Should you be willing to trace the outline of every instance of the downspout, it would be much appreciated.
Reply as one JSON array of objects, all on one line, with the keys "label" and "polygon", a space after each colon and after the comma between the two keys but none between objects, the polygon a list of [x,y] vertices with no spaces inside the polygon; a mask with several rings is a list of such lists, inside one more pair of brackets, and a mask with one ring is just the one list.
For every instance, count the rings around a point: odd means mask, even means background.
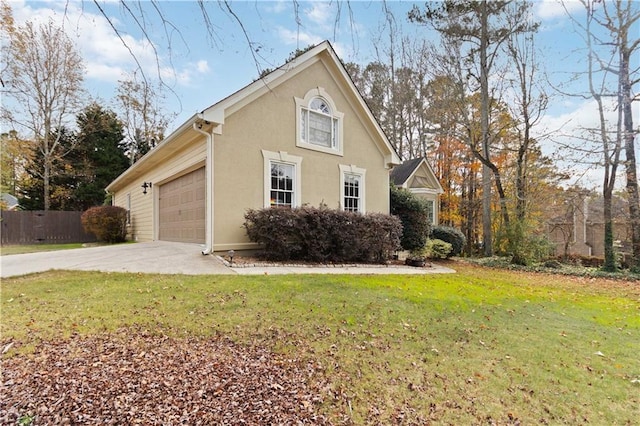
[{"label": "downspout", "polygon": [[213,134],[201,130],[202,122],[197,122],[193,124],[193,129],[206,137],[206,161],[205,166],[206,186],[205,229],[205,247],[202,252],[203,255],[208,255],[212,253],[213,249],[213,214],[212,210],[213,196],[213,185],[214,181],[213,176]]}]

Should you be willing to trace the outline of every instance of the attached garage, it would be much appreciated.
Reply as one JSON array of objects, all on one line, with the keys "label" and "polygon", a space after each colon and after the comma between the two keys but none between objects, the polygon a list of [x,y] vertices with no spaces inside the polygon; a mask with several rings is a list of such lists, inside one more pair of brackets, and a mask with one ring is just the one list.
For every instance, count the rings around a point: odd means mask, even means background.
[{"label": "attached garage", "polygon": [[202,167],[159,186],[159,239],[166,241],[197,243],[205,244],[205,209],[206,189],[205,168]]}]

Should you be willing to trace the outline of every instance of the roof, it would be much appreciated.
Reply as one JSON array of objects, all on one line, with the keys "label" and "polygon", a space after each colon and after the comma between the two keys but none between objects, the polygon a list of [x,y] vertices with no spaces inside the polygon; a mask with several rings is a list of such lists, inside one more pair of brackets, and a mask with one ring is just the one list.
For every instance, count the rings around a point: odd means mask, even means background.
[{"label": "roof", "polygon": [[405,161],[401,164],[396,166],[392,169],[390,177],[392,181],[396,186],[400,186],[404,185],[417,169],[424,159],[421,157],[410,160]]},{"label": "roof", "polygon": [[385,165],[391,167],[400,164],[401,160],[350,77],[348,73],[329,42],[325,40],[261,78],[251,83],[202,111],[194,115],[168,136],[154,149],[148,153],[106,187],[108,191],[114,191],[131,178],[138,177],[152,166],[156,165],[163,156],[162,152],[179,142],[178,136],[192,132],[195,138],[197,132],[193,129],[194,125],[204,123],[212,128],[214,133],[221,134],[224,126],[225,117],[240,109],[251,102],[319,60],[325,60],[333,76],[341,79],[343,83],[349,86],[355,104],[359,106],[359,110],[364,116],[362,120],[385,159]]},{"label": "roof", "polygon": [[8,209],[11,210],[19,206],[19,204],[18,199],[14,196],[10,194],[6,193],[2,193],[1,195],[0,193],[0,200],[5,203]]}]

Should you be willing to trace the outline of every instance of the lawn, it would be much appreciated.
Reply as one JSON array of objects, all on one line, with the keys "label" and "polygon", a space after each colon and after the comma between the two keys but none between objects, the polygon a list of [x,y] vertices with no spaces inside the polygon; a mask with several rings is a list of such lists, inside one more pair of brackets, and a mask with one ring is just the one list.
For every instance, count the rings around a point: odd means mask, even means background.
[{"label": "lawn", "polygon": [[0,247],[0,255],[7,255],[20,254],[40,252],[51,251],[64,250],[80,248],[86,245],[83,243],[69,243],[65,244],[43,244],[21,245],[9,245]]},{"label": "lawn", "polygon": [[115,335],[131,328],[176,339],[208,339],[223,335],[238,346],[265,348],[284,357],[308,360],[320,365],[317,381],[325,383],[322,403],[317,409],[333,423],[372,424],[585,424],[636,424],[640,415],[640,283],[494,270],[457,263],[457,274],[414,276],[174,276],[72,272],[54,272],[2,280],[2,347],[13,342],[4,359],[30,359],[41,342],[58,342],[81,336]]}]

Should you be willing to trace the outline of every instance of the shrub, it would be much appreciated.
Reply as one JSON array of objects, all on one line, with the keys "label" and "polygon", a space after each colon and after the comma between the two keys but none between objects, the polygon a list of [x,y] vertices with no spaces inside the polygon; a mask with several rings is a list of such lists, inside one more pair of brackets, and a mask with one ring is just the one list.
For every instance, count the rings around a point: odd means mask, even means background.
[{"label": "shrub", "polygon": [[553,246],[545,236],[536,234],[530,225],[525,222],[519,221],[512,221],[509,226],[504,227],[497,233],[497,252],[504,255],[511,256],[511,262],[516,265],[527,266],[548,258],[553,251]]},{"label": "shrub", "polygon": [[412,250],[419,249],[425,246],[430,230],[430,226],[429,207],[426,202],[408,191],[392,185],[390,191],[390,206],[391,214],[397,216],[400,220],[403,228],[401,239],[401,245],[404,250]]},{"label": "shrub", "polygon": [[447,226],[436,226],[431,230],[430,237],[432,239],[437,239],[448,243],[453,247],[447,257],[460,255],[462,252],[466,243],[466,238],[464,234],[458,229],[453,227]]},{"label": "shrub", "polygon": [[448,258],[452,250],[452,244],[439,239],[429,239],[427,243],[427,248],[429,255],[428,257],[438,259],[443,259]]},{"label": "shrub", "polygon": [[86,232],[94,234],[99,241],[113,243],[124,242],[126,239],[127,210],[121,207],[115,206],[99,206],[90,208],[82,214],[81,219],[82,224]]},{"label": "shrub", "polygon": [[385,262],[399,246],[401,231],[401,222],[396,218],[388,215],[372,213],[365,215],[325,208],[302,207],[293,209],[285,208],[268,208],[256,210],[252,209],[245,214],[244,226],[250,241],[262,244],[264,257],[277,260],[301,260],[319,262],[347,262],[351,261],[372,262]]}]

